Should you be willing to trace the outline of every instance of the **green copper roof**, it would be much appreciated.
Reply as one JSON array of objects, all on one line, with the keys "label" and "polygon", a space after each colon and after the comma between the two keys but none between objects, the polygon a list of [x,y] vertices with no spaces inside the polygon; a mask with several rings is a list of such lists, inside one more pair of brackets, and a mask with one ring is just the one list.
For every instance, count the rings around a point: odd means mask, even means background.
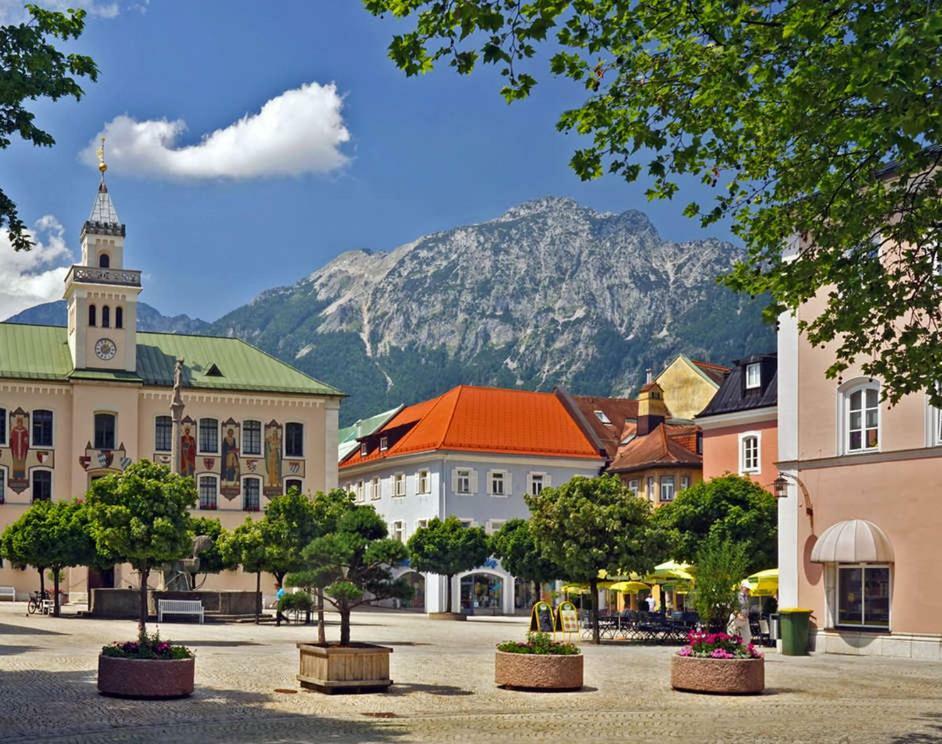
[{"label": "green copper roof", "polygon": [[355,422],[349,426],[343,428],[338,431],[338,461],[343,460],[346,455],[357,447],[357,438],[372,434],[377,431],[403,409],[404,405],[400,405],[395,408]]},{"label": "green copper roof", "polygon": [[73,370],[64,327],[0,323],[0,377],[9,378],[65,381],[70,379],[103,380],[118,382],[141,382],[147,385],[172,387],[176,357],[184,357],[184,387],[191,388],[324,395],[343,395],[340,391],[305,374],[239,339],[164,333],[137,332],[137,374],[93,369]]}]

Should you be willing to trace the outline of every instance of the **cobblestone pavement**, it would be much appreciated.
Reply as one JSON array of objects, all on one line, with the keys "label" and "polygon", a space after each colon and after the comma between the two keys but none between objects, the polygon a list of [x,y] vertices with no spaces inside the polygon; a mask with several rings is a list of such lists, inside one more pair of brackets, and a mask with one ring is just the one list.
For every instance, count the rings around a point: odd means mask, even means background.
[{"label": "cobblestone pavement", "polygon": [[662,742],[889,742],[895,744],[942,742],[942,663],[837,656],[785,657],[769,653],[766,666],[767,694],[738,699],[672,692],[667,681],[671,647],[585,646],[586,690],[576,693],[539,694],[504,691],[493,686],[493,647],[500,640],[524,636],[524,622],[477,619],[466,623],[429,621],[421,615],[369,612],[354,615],[353,640],[378,642],[393,646],[392,675],[396,683],[389,693],[357,696],[327,696],[298,690],[296,642],[313,638],[313,627],[163,623],[161,635],[194,647],[197,654],[197,691],[190,699],[164,702],[116,700],[99,696],[95,688],[98,648],[111,640],[134,638],[133,622],[24,616],[25,604],[0,606],[0,741],[115,742],[258,742],[465,742],[544,741],[584,743],[588,741]]}]

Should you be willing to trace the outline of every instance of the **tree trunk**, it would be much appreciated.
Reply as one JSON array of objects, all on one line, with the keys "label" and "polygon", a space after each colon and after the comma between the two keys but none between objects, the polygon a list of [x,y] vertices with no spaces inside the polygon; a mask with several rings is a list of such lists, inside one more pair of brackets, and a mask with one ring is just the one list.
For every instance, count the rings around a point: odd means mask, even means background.
[{"label": "tree trunk", "polygon": [[59,591],[60,587],[60,575],[59,570],[54,567],[53,570],[54,594],[53,603],[54,601],[53,612],[54,617],[60,617],[60,595]]},{"label": "tree trunk", "polygon": [[323,588],[319,587],[316,588],[317,602],[318,643],[321,645],[326,645],[326,634],[324,608],[324,599]]},{"label": "tree trunk", "polygon": [[446,612],[452,612],[452,581],[453,575],[447,575],[447,601]]},{"label": "tree trunk", "polygon": [[591,616],[593,632],[593,643],[600,644],[599,611],[598,605],[599,601],[597,579],[593,577],[590,581],[590,589],[592,600]]},{"label": "tree trunk", "polygon": [[39,573],[40,587],[40,600],[45,599],[45,594],[44,573],[45,567],[39,566],[37,569]]},{"label": "tree trunk", "polygon": [[256,571],[256,585],[255,618],[255,624],[260,624],[260,617],[262,601],[260,586],[260,581],[261,571]]},{"label": "tree trunk", "polygon": [[349,609],[343,607],[339,608],[341,624],[340,633],[340,646],[348,646],[350,643],[350,609]]},{"label": "tree trunk", "polygon": [[140,637],[143,639],[146,634],[146,626],[148,613],[147,590],[147,583],[150,569],[144,568],[140,570],[140,585],[139,630]]},{"label": "tree trunk", "polygon": [[534,603],[541,601],[541,585],[539,581],[533,580],[534,596]]},{"label": "tree trunk", "polygon": [[[280,598],[278,597],[276,591],[276,627],[280,627],[282,619],[282,615],[280,607]],[[284,588],[283,580],[284,580],[285,573],[279,573],[273,572],[274,578],[275,576],[276,584],[280,590]]]}]

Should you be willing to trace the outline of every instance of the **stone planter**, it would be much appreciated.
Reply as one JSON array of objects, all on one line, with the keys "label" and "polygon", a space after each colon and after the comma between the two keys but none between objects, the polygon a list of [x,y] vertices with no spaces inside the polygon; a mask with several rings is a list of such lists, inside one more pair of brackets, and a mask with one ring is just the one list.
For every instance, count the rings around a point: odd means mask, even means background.
[{"label": "stone planter", "polygon": [[371,644],[354,644],[344,647],[334,644],[322,645],[299,643],[300,667],[297,677],[302,687],[329,694],[342,693],[362,693],[383,691],[392,685],[389,670],[389,657],[393,649]]},{"label": "stone planter", "polygon": [[544,655],[509,653],[497,650],[495,658],[495,681],[497,686],[509,689],[531,691],[574,691],[583,688],[583,654],[565,655]]},{"label": "stone planter", "polygon": [[194,692],[195,658],[171,660],[141,659],[131,659],[99,655],[98,676],[98,690],[102,695],[125,698],[146,699],[163,699],[187,697]]},{"label": "stone planter", "polygon": [[433,612],[427,614],[428,620],[467,621],[467,615],[462,613],[442,612]]},{"label": "stone planter", "polygon": [[764,690],[764,658],[746,659],[718,659],[694,657],[685,657],[673,654],[671,664],[671,685],[673,689],[694,692],[720,694],[758,694]]}]

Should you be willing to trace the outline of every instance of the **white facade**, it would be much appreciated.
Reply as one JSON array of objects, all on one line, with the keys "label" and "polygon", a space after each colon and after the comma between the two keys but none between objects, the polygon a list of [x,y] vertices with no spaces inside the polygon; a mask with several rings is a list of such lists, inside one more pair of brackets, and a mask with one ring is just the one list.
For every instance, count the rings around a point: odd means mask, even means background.
[{"label": "white facade", "polygon": [[[354,492],[357,502],[372,504],[389,524],[390,535],[406,541],[428,520],[452,516],[492,533],[509,519],[530,517],[523,495],[541,487],[558,486],[575,476],[595,477],[603,464],[602,460],[436,451],[388,458],[377,462],[340,469],[340,486]],[[529,607],[515,587],[514,577],[507,573],[496,559],[490,558],[483,567],[455,577],[452,589],[453,610],[481,614],[509,614],[528,611]],[[446,578],[429,573],[424,579],[424,609],[429,612],[446,611],[447,597]]]}]

